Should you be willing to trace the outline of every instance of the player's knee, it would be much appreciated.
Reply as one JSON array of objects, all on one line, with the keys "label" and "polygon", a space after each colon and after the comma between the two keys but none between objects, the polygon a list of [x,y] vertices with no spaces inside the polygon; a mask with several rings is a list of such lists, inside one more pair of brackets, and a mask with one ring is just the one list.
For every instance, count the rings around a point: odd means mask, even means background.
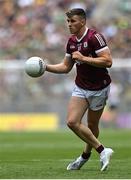
[{"label": "player's knee", "polygon": [[70,129],[74,129],[78,128],[79,125],[74,119],[70,118],[67,120],[67,125]]}]

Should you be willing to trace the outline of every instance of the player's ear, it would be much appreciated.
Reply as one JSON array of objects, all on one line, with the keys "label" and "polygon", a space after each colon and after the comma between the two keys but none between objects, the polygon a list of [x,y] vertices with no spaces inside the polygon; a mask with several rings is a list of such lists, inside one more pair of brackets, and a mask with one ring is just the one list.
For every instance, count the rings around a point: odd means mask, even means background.
[{"label": "player's ear", "polygon": [[83,27],[86,23],[85,19],[82,19],[81,22],[81,23]]}]

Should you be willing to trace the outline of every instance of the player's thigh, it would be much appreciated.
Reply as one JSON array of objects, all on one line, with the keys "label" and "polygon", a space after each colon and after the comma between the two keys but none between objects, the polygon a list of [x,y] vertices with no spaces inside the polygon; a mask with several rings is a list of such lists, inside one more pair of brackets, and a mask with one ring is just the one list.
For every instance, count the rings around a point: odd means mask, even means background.
[{"label": "player's thigh", "polygon": [[78,122],[80,122],[82,118],[88,107],[88,103],[85,98],[78,97],[74,96],[72,96],[69,103],[68,108],[67,121]]},{"label": "player's thigh", "polygon": [[103,112],[104,108],[103,108],[99,110],[95,111],[89,108],[87,115],[88,126],[93,126],[95,128],[97,125],[98,127],[99,121]]}]

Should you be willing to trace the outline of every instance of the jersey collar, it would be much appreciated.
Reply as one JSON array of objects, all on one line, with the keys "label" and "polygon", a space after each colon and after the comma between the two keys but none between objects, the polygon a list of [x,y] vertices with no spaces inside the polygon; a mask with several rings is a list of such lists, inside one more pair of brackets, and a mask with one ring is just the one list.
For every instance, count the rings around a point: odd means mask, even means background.
[{"label": "jersey collar", "polygon": [[79,42],[83,39],[86,34],[87,34],[88,28],[86,26],[86,29],[82,37],[79,39],[76,37],[76,40]]}]

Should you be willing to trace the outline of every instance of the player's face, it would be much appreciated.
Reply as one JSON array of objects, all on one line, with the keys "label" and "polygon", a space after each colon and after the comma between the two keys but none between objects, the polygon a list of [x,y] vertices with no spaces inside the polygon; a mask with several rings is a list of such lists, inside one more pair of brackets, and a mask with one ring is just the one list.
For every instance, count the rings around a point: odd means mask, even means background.
[{"label": "player's face", "polygon": [[79,34],[79,33],[81,29],[85,24],[85,21],[80,17],[76,15],[73,16],[69,18],[67,18],[67,22],[68,26],[69,29],[71,34],[75,34],[75,35]]}]

